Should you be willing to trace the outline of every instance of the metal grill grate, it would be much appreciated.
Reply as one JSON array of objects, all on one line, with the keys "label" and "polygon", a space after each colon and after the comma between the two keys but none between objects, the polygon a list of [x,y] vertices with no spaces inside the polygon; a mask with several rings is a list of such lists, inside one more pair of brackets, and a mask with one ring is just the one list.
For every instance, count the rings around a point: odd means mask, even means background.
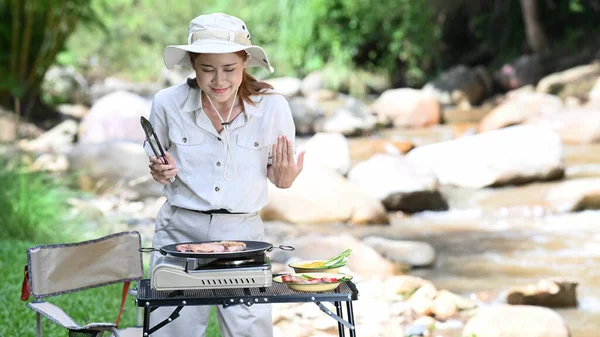
[{"label": "metal grill grate", "polygon": [[201,299],[207,301],[214,300],[221,301],[229,299],[250,298],[269,298],[269,302],[273,303],[286,301],[292,299],[300,301],[315,298],[335,298],[338,300],[348,300],[349,295],[355,300],[359,294],[355,287],[351,282],[342,283],[338,288],[332,291],[313,293],[297,292],[289,288],[283,284],[274,282],[271,287],[257,288],[241,288],[219,289],[188,290],[166,291],[156,291],[151,288],[149,280],[145,279],[139,282],[138,298],[140,301],[155,300],[178,300]]}]

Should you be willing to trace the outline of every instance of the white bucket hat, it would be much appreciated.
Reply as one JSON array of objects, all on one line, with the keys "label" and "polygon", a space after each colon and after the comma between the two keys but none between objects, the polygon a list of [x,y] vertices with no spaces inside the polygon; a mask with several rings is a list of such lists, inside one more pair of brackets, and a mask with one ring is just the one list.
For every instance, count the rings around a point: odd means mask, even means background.
[{"label": "white bucket hat", "polygon": [[170,68],[175,65],[192,66],[187,52],[200,53],[210,53],[214,54],[231,53],[245,50],[249,56],[247,67],[264,67],[272,73],[274,70],[270,64],[267,56],[265,52],[261,47],[253,45],[250,40],[251,36],[245,23],[239,18],[221,13],[213,13],[215,14],[202,15],[197,17],[190,22],[188,44],[184,45],[171,45],[167,46],[164,52],[164,61],[167,68]]}]

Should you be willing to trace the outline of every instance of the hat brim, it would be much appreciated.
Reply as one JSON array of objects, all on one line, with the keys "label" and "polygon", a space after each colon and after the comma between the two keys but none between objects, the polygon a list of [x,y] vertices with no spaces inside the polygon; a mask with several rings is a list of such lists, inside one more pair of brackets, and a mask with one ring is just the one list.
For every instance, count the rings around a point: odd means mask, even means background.
[{"label": "hat brim", "polygon": [[265,51],[260,46],[248,46],[237,44],[219,42],[217,39],[216,41],[204,42],[200,44],[182,45],[170,45],[165,48],[164,55],[164,62],[166,67],[170,69],[175,65],[187,66],[192,67],[188,53],[189,52],[197,53],[220,54],[232,53],[245,50],[250,56],[248,60],[247,67],[263,67],[273,74],[274,68],[271,66]]}]

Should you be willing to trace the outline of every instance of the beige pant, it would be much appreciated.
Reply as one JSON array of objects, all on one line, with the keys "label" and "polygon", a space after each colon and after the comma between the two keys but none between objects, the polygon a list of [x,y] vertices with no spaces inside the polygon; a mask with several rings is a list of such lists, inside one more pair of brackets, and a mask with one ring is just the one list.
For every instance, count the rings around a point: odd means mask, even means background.
[{"label": "beige pant", "polygon": [[[167,201],[162,207],[157,217],[153,243],[153,247],[159,248],[165,245],[180,242],[212,240],[245,240],[262,241],[264,233],[264,225],[257,213],[247,214],[218,214],[208,215],[170,206]],[[269,337],[273,335],[272,327],[271,304],[261,304],[249,307],[242,305],[225,308],[217,306],[218,319],[221,331],[222,337]],[[182,309],[179,317],[152,334],[153,337],[204,337],[210,310],[210,306],[189,306]],[[167,318],[176,307],[162,307],[152,312],[150,322],[151,327]],[[158,257],[158,253],[153,253],[151,261],[151,269]]]}]

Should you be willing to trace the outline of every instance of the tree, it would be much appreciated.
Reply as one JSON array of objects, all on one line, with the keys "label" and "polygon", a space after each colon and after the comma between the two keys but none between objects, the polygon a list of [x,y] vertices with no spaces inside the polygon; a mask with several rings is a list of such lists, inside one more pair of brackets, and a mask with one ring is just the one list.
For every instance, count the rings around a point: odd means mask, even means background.
[{"label": "tree", "polygon": [[59,51],[63,49],[67,39],[74,31],[78,21],[93,21],[95,17],[90,5],[90,0],[0,0],[0,57],[0,104],[20,114],[29,115],[33,110],[34,106],[38,105],[37,113],[34,117],[41,119],[47,119],[55,111],[43,106],[40,97],[40,89],[44,76],[49,68],[54,62]]},{"label": "tree", "polygon": [[528,43],[534,54],[540,54],[546,52],[548,49],[548,39],[540,22],[538,14],[538,0],[520,0],[520,4],[522,9],[522,14]]}]

